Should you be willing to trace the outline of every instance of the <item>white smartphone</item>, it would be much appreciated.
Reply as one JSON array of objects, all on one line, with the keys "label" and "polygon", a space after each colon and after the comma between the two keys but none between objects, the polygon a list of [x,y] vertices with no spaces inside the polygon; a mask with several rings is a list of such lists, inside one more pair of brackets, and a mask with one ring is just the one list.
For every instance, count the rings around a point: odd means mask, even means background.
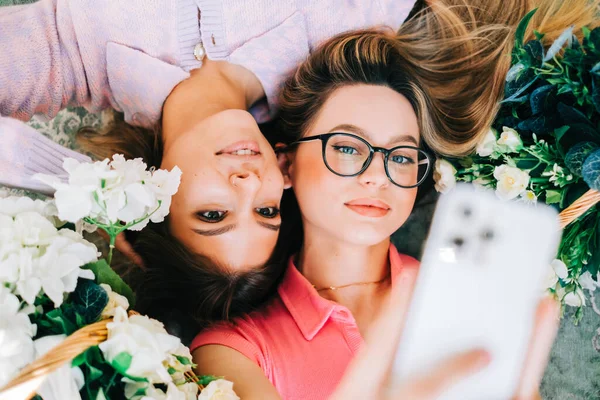
[{"label": "white smartphone", "polygon": [[476,189],[466,184],[458,186],[448,194],[442,195],[438,203],[426,245],[413,297],[393,367],[394,379],[403,382],[425,373],[442,361],[460,352],[480,348],[486,349],[491,355],[492,361],[484,370],[448,389],[439,399],[448,400],[502,400],[512,398],[517,387],[528,348],[536,309],[543,290],[542,282],[550,269],[550,264],[557,253],[561,233],[556,212],[544,204],[533,205],[499,200],[493,191]]}]

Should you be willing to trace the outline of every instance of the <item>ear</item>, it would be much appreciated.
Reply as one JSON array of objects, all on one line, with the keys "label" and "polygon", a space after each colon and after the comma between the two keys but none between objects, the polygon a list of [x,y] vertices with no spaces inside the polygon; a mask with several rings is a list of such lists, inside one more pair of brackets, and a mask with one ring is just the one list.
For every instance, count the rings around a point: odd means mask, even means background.
[{"label": "ear", "polygon": [[289,170],[292,159],[291,154],[286,151],[276,151],[283,149],[287,146],[282,143],[277,143],[275,146],[277,157],[278,164],[284,178],[284,189],[288,189],[292,187],[291,179]]}]

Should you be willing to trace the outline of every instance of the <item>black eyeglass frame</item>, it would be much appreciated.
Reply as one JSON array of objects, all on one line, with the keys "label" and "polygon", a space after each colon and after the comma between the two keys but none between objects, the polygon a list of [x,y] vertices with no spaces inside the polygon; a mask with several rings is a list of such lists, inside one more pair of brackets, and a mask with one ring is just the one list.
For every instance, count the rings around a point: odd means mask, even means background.
[{"label": "black eyeglass frame", "polygon": [[[328,169],[337,176],[346,177],[353,177],[362,174],[370,165],[376,152],[382,153],[384,157],[384,166],[386,174],[390,182],[399,187],[409,189],[420,186],[425,180],[431,171],[433,158],[429,153],[419,147],[411,146],[397,146],[391,149],[373,146],[362,137],[350,133],[342,132],[330,132],[330,133],[311,136],[299,139],[291,143],[284,151],[295,145],[305,142],[317,140],[321,140],[322,144],[322,157],[325,164]],[[327,143],[331,137],[336,135],[342,135],[352,137],[366,144],[369,149],[370,153],[362,167],[357,173],[351,174],[342,174],[337,172],[331,168],[327,161],[326,155]],[[427,169],[420,180],[415,185],[409,186],[400,185],[391,178],[388,168],[388,164],[389,154],[399,149],[409,149],[418,151],[425,155],[427,164]],[[417,161],[418,165],[423,165],[425,160]]]}]

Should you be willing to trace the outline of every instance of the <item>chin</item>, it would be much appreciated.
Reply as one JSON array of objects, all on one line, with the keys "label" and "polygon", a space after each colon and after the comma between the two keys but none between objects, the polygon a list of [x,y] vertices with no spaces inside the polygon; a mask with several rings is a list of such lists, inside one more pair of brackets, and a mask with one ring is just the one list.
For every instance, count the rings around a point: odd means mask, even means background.
[{"label": "chin", "polygon": [[388,240],[392,233],[384,232],[380,230],[376,231],[372,229],[363,228],[357,227],[348,227],[350,228],[343,230],[338,231],[343,233],[342,239],[346,242],[354,244],[360,246],[373,246],[378,244],[386,240]]}]

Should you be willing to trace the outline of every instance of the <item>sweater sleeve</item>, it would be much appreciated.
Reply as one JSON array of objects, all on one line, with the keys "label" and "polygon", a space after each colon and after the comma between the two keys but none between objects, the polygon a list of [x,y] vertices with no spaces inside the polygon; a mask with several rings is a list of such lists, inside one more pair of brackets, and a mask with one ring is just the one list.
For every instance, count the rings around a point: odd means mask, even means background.
[{"label": "sweater sleeve", "polygon": [[9,116],[23,120],[29,120],[34,113],[42,114],[49,118],[53,117],[60,109],[70,105],[86,105],[90,96],[84,66],[71,16],[68,2],[64,0],[40,0],[33,4],[17,6],[0,7],[0,115]]},{"label": "sweater sleeve", "polygon": [[30,190],[51,195],[54,189],[30,178],[35,174],[40,173],[54,175],[62,179],[66,179],[66,173],[62,167],[63,160],[68,157],[74,158],[82,162],[88,162],[92,160],[87,156],[66,148],[52,141],[24,123],[15,119],[0,117],[0,137],[2,141],[0,148],[0,185],[16,188]]}]

